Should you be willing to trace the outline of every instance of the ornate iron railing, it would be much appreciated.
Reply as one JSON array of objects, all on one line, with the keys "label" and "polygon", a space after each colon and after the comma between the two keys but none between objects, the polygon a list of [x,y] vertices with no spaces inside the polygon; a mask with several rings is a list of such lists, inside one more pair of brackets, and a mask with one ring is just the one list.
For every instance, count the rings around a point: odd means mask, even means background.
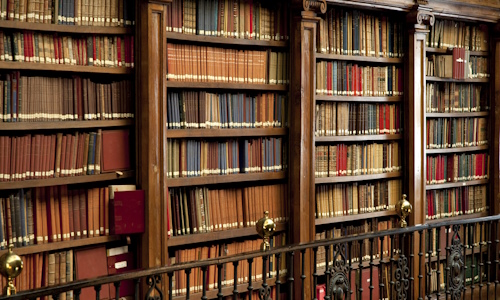
[{"label": "ornate iron railing", "polygon": [[[225,299],[240,299],[243,294],[248,299],[305,299],[306,290],[316,300],[318,294],[324,292],[324,299],[454,299],[500,299],[499,286],[500,249],[499,230],[500,215],[474,219],[460,220],[390,230],[339,238],[326,239],[308,243],[272,249],[265,252],[256,252],[135,271],[131,273],[75,281],[70,283],[22,292],[9,297],[4,296],[0,299],[33,299],[48,295],[55,299],[61,299],[60,295],[72,290],[74,299],[79,299],[82,288],[94,287],[98,299],[102,285],[112,284],[118,296],[121,282],[132,279],[135,284],[135,299]],[[309,261],[312,276],[308,277],[306,268]],[[254,264],[261,264],[256,275]],[[141,285],[146,287],[140,295]]]}]

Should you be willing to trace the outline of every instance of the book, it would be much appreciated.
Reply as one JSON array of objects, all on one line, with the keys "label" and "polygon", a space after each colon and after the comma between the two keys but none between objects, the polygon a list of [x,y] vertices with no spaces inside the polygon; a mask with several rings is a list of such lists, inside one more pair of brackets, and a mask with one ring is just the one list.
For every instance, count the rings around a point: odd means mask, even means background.
[{"label": "book", "polygon": [[[105,246],[99,246],[90,248],[74,250],[75,270],[75,279],[77,280],[97,277],[100,276],[108,275],[106,250]],[[81,290],[80,298],[85,299],[92,299],[96,298],[96,293],[92,286]],[[109,299],[110,291],[110,286],[109,284],[101,286],[100,295],[100,299]],[[91,264],[87,263],[90,261],[94,262]]]},{"label": "book", "polygon": [[113,199],[110,198],[109,204],[110,206],[109,217],[110,234],[125,234],[140,233],[144,232],[145,224],[144,190],[138,190],[136,191],[115,191]]},{"label": "book", "polygon": [[106,130],[102,131],[102,147],[100,147],[102,150],[102,172],[110,172],[120,170],[126,170],[130,169],[130,134],[129,130],[123,129],[121,130]]}]

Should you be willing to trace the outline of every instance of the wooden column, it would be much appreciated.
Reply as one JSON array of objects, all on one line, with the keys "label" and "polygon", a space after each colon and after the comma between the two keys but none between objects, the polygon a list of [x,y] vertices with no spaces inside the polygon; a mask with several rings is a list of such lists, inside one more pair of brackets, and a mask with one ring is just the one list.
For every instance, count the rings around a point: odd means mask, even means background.
[{"label": "wooden column", "polygon": [[137,43],[139,49],[137,62],[137,115],[138,187],[145,190],[145,232],[142,236],[141,247],[141,256],[139,264],[141,268],[149,268],[167,264],[166,234],[166,149],[165,145],[166,141],[166,87],[165,83],[166,73],[166,50],[165,23],[166,14],[163,4],[153,4],[146,1],[140,1],[140,13],[137,23]]},{"label": "wooden column", "polygon": [[[408,27],[408,55],[405,68],[407,77],[405,81],[407,84],[405,90],[405,122],[404,126],[405,134],[405,163],[406,169],[404,181],[408,183],[405,190],[409,200],[413,207],[413,210],[409,217],[409,226],[413,226],[425,223],[426,199],[426,177],[425,136],[426,130],[425,107],[426,83],[425,78],[426,70],[425,59],[426,55],[425,44],[428,32],[427,25],[433,26],[434,22],[434,16],[428,7],[420,5],[416,5],[412,11],[407,15]],[[424,285],[425,279],[422,282],[422,286],[419,286],[419,269],[425,270],[425,264],[419,265],[419,246],[418,235],[416,235],[413,249],[409,249],[415,254],[413,262],[413,273],[412,275],[415,279],[413,293],[414,298],[417,299],[420,291],[420,295],[425,295]],[[413,292],[409,290],[409,295]]]},{"label": "wooden column", "polygon": [[[302,14],[292,19],[291,54],[291,73],[290,132],[289,178],[291,210],[290,228],[291,232],[290,243],[308,242],[314,240],[315,226],[315,219],[314,215],[315,209],[314,160],[314,107],[315,85],[315,68],[316,34],[318,18],[312,9],[317,8],[324,13],[326,9],[326,1],[304,1]],[[312,289],[312,252],[306,252],[304,273],[306,277],[304,284],[305,300],[313,297],[311,293],[315,293]],[[300,255],[295,255],[294,272],[295,282],[294,299],[301,299],[301,266]]]},{"label": "wooden column", "polygon": [[493,32],[492,45],[490,46],[491,56],[490,62],[491,90],[492,92],[490,96],[490,133],[490,171],[490,186],[491,186],[489,198],[490,215],[500,214],[500,157],[500,145],[499,141],[500,135],[500,58],[500,23],[499,22]]}]

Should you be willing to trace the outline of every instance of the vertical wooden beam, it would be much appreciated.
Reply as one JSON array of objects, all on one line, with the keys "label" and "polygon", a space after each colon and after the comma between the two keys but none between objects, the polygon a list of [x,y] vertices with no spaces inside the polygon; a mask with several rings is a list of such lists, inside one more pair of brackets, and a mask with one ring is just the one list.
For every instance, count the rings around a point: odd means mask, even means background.
[{"label": "vertical wooden beam", "polygon": [[137,23],[138,28],[137,43],[141,47],[138,60],[137,89],[137,125],[138,157],[138,184],[140,188],[145,190],[145,232],[142,236],[140,267],[149,268],[166,264],[167,260],[166,237],[166,149],[165,145],[166,103],[166,88],[165,84],[166,72],[166,52],[165,21],[166,15],[163,4],[153,4],[141,0],[140,7],[140,16]]},{"label": "vertical wooden beam", "polygon": [[492,44],[490,47],[490,74],[491,79],[490,110],[490,142],[490,179],[489,177],[491,187],[490,191],[489,200],[490,215],[500,214],[500,156],[500,144],[499,140],[500,136],[500,57],[500,23],[498,23],[493,33]]},{"label": "vertical wooden beam", "polygon": [[[426,167],[425,136],[426,130],[425,107],[426,83],[425,78],[426,70],[425,59],[426,55],[425,44],[428,32],[427,25],[433,26],[434,22],[434,16],[428,7],[421,5],[416,5],[411,12],[407,14],[408,34],[408,56],[405,67],[407,77],[405,81],[408,83],[405,90],[406,98],[404,111],[405,113],[405,129],[406,133],[404,139],[407,149],[404,149],[406,170],[404,180],[407,184],[406,191],[409,200],[413,207],[413,211],[409,217],[409,226],[413,226],[425,223],[426,191]],[[418,286],[419,265],[421,270],[425,270],[425,265],[420,266],[418,253],[419,249],[419,243],[417,238],[413,248],[409,250],[415,254],[413,264],[414,267],[412,276],[415,278],[413,293],[414,298],[417,299],[420,291],[421,295],[425,295],[424,286]]]}]

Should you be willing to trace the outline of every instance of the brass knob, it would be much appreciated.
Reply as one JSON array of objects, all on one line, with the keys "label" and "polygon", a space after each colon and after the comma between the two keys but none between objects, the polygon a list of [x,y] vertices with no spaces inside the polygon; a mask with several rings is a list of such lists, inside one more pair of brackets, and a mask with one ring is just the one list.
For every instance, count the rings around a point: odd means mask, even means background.
[{"label": "brass knob", "polygon": [[256,230],[259,235],[263,240],[262,244],[261,245],[261,251],[265,251],[270,249],[270,245],[269,240],[270,238],[273,234],[276,228],[276,226],[274,222],[270,217],[269,219],[269,213],[270,212],[266,211],[264,213],[264,217],[258,220],[256,224]]},{"label": "brass knob", "polygon": [[23,263],[21,259],[17,254],[13,253],[13,244],[10,244],[9,247],[8,252],[0,256],[0,274],[8,279],[8,283],[5,289],[4,294],[8,296],[16,294],[16,289],[13,283],[13,279],[19,275],[20,275],[23,269]]},{"label": "brass knob", "polygon": [[400,224],[401,228],[403,228],[407,226],[406,217],[410,214],[412,210],[412,206],[410,202],[406,199],[408,195],[404,194],[403,193],[403,198],[397,203],[395,209],[400,218]]}]

